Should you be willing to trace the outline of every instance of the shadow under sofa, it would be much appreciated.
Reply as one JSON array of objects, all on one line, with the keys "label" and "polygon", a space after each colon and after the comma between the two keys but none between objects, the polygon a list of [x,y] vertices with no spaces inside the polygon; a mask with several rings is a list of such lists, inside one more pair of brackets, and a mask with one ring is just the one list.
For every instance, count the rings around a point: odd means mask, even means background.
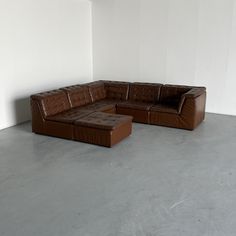
[{"label": "shadow under sofa", "polygon": [[[151,83],[133,83],[114,81],[96,81],[91,83],[75,85],[54,90],[40,93],[31,96],[32,126],[32,131],[36,133],[63,138],[75,140],[78,135],[77,125],[78,121],[87,117],[94,113],[99,112],[110,114],[118,114],[122,115],[130,121],[132,116],[134,122],[192,130],[196,128],[205,118],[206,87],[196,87],[176,85],[167,85]],[[131,132],[131,127],[129,127],[130,130],[124,134],[124,138],[128,136]],[[94,144],[102,145],[99,142]],[[94,122],[99,122],[95,118]],[[93,123],[89,124],[92,127]],[[121,138],[117,142],[123,139]],[[114,143],[109,146],[116,144]],[[88,140],[83,141],[88,142]]]}]

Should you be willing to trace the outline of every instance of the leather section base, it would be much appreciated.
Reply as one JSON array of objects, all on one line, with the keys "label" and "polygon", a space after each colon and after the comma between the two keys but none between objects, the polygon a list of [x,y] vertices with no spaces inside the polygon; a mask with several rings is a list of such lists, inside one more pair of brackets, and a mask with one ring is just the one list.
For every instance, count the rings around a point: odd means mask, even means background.
[{"label": "leather section base", "polygon": [[62,138],[73,140],[74,138],[74,128],[73,124],[68,124],[60,122],[49,121],[45,121],[45,123],[44,127],[43,132],[35,132],[37,133]]},{"label": "leather section base", "polygon": [[119,127],[113,130],[108,130],[92,127],[86,127],[82,125],[76,125],[75,128],[74,132],[75,140],[82,142],[90,143],[98,145],[107,147],[111,147],[130,135],[132,131],[132,123],[131,121],[127,121],[119,126]]}]

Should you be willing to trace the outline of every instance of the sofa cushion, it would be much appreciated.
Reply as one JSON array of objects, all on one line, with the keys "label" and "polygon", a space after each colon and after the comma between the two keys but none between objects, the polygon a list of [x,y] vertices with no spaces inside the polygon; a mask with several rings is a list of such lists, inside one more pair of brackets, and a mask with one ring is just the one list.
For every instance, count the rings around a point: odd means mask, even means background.
[{"label": "sofa cushion", "polygon": [[99,101],[89,104],[85,106],[81,107],[81,109],[85,110],[100,111],[100,112],[110,110],[115,109],[116,105],[116,103],[112,103],[108,101],[102,100],[100,101]]},{"label": "sofa cushion", "polygon": [[161,84],[143,83],[136,83],[138,82],[130,84],[129,100],[143,102],[151,103],[155,103],[159,101],[159,98],[162,85]]},{"label": "sofa cushion", "polygon": [[96,128],[101,129],[109,130],[113,130],[126,123],[132,121],[132,117],[130,116],[121,115],[113,114],[109,114],[101,112],[95,112],[86,117],[80,119],[75,122],[76,125],[80,125],[80,126]]},{"label": "sofa cushion", "polygon": [[178,104],[181,99],[181,96],[185,93],[189,91],[193,87],[188,86],[174,85],[165,85],[161,87],[160,103],[165,104],[179,105]]},{"label": "sofa cushion", "polygon": [[92,99],[90,94],[89,89],[87,86],[83,86],[77,85],[78,86],[73,86],[62,88],[67,94],[71,107],[73,108],[85,105],[91,103],[92,103]]},{"label": "sofa cushion", "polygon": [[129,87],[129,83],[127,82],[109,81],[103,81],[105,86],[106,93],[106,97],[107,99],[122,100],[126,100],[128,99]]},{"label": "sofa cushion", "polygon": [[46,92],[36,94],[31,96],[31,99],[36,100],[37,100],[42,110],[44,118],[48,116],[51,116],[60,113],[69,109],[70,109],[70,105],[66,94],[64,91],[60,90],[54,90]]},{"label": "sofa cushion", "polygon": [[156,112],[169,113],[178,114],[178,109],[177,107],[172,105],[172,106],[170,105],[159,104],[152,106],[150,109],[150,111]]},{"label": "sofa cushion", "polygon": [[105,84],[101,81],[96,81],[98,82],[93,82],[86,84],[88,86],[89,90],[92,100],[92,102],[98,101],[106,98],[106,93],[104,85]]},{"label": "sofa cushion", "polygon": [[86,110],[82,110],[78,108],[74,108],[76,109],[71,109],[67,111],[60,113],[56,115],[47,117],[46,120],[59,122],[68,123],[73,123],[78,119],[82,118],[92,113],[94,111]]},{"label": "sofa cushion", "polygon": [[150,109],[153,105],[152,103],[148,103],[133,101],[125,101],[127,102],[119,103],[118,102],[117,107],[122,108],[126,108],[132,110],[141,110],[146,111],[150,110]]}]

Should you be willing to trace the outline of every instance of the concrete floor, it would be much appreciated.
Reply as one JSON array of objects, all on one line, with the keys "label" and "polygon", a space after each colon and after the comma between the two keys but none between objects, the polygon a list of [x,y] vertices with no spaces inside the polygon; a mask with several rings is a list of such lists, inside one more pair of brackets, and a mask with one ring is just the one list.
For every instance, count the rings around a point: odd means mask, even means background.
[{"label": "concrete floor", "polygon": [[132,135],[112,149],[71,141],[32,134],[29,123],[13,127],[0,132],[0,236],[7,236],[206,236],[210,235],[215,236],[236,236],[236,117],[208,114],[205,122],[193,132],[162,127],[134,124]]}]

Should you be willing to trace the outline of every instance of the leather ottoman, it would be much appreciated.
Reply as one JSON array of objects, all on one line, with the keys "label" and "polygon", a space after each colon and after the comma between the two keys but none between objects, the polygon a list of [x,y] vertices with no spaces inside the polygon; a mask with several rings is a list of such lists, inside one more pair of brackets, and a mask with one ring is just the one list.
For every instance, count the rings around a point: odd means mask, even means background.
[{"label": "leather ottoman", "polygon": [[130,116],[114,114],[115,115],[102,112],[95,112],[83,118],[79,119],[75,121],[74,136],[75,140],[83,142],[95,144],[103,146],[110,147],[119,142],[123,139],[130,135],[132,131],[132,117]]}]

